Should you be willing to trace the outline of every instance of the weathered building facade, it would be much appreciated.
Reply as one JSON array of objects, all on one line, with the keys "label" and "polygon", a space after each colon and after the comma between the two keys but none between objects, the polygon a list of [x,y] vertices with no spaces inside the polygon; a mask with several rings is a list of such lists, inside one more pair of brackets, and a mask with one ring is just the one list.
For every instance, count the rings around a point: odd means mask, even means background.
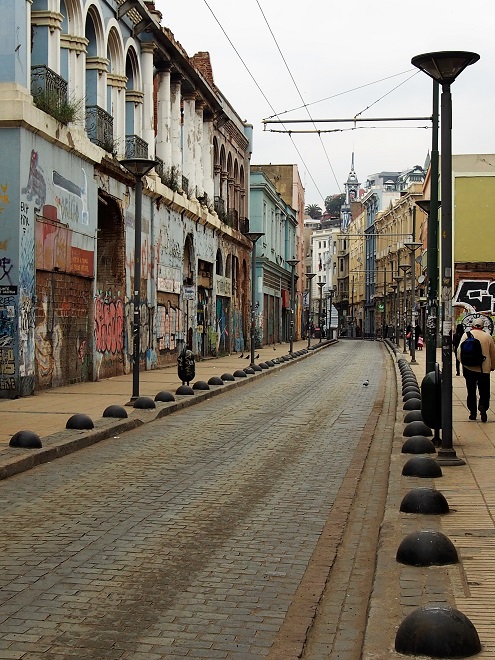
[{"label": "weathered building facade", "polygon": [[187,344],[199,356],[242,349],[248,332],[250,243],[242,234],[248,227],[251,126],[244,124],[214,83],[209,57],[204,52],[190,58],[162,23],[152,3],[69,0],[0,0],[4,18],[0,30],[0,139],[4,156],[0,164],[0,397],[31,394],[37,390],[130,372],[133,352],[132,325],[135,263],[135,178],[120,163],[125,158],[155,159],[155,165],[143,180],[140,269],[140,368],[152,369],[176,360],[178,351]]}]

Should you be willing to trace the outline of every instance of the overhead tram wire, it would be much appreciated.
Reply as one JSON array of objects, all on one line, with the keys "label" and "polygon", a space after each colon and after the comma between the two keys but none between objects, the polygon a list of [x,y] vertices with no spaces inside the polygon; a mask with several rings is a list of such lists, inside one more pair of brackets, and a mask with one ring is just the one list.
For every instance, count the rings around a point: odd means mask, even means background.
[{"label": "overhead tram wire", "polygon": [[[258,6],[276,46],[280,54],[296,90],[310,119],[312,120],[311,114],[298,86],[291,71],[279,45],[271,27],[266,17],[260,4],[259,0],[255,0]],[[327,151],[320,134],[319,136],[321,145],[325,154],[328,163],[340,194],[341,193],[341,189]],[[324,199],[317,187],[319,193],[323,201]]]},{"label": "overhead tram wire", "polygon": [[365,88],[405,74],[415,70],[414,69],[410,69],[405,71],[385,77],[369,83],[355,87],[350,89],[310,103],[294,108],[286,110],[275,115],[270,116],[265,119],[271,119],[275,117],[280,117],[281,115],[296,111],[306,107],[327,101]]},{"label": "overhead tram wire", "polygon": [[[277,113],[258,83],[235,46],[206,0],[203,0],[215,20],[222,31],[246,70],[260,92],[274,114],[273,116],[277,116]],[[309,176],[320,196],[323,200],[323,196],[316,183],[303,157],[291,136],[289,136],[298,155]]]}]

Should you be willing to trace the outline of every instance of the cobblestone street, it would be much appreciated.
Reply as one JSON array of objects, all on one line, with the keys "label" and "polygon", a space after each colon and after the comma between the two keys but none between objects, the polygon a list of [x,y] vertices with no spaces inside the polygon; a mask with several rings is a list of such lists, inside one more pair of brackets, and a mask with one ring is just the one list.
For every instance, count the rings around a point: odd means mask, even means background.
[{"label": "cobblestone street", "polygon": [[[387,442],[388,415],[395,417],[395,387],[384,346],[374,342],[342,342],[272,375],[56,461],[0,482],[0,502],[2,508],[0,658],[146,658],[286,658],[306,644],[306,657],[322,658],[336,639],[355,650],[361,642],[351,631],[362,624],[345,617],[331,629],[315,615],[318,602],[338,622],[343,605],[324,590],[334,560],[343,561],[345,575],[360,574],[351,596],[366,609],[367,601],[363,588],[371,589],[374,562],[360,570],[357,537],[364,534],[371,547],[383,513],[383,501],[369,496],[375,468],[391,453],[370,450],[372,436],[380,430],[380,441]],[[369,478],[361,483],[363,506],[374,508],[367,531],[358,518],[367,512],[362,508],[351,516],[351,506],[368,454],[372,459]],[[341,558],[336,554],[348,522],[358,525],[346,529],[354,553]],[[344,573],[339,569],[340,593],[346,592]],[[383,484],[384,490],[389,471],[382,466]]]}]

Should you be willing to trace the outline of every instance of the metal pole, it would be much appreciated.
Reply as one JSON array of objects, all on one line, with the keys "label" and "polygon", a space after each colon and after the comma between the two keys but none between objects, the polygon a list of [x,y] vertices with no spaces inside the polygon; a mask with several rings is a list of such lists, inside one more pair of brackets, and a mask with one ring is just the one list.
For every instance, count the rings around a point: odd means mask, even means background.
[{"label": "metal pole", "polygon": [[396,309],[396,326],[397,330],[396,335],[396,344],[399,348],[400,340],[400,282],[400,276],[397,276],[397,286]]},{"label": "metal pole", "polygon": [[255,316],[256,294],[255,279],[256,281],[256,239],[252,245],[251,270],[251,317],[250,340],[250,365],[253,366],[255,358]]},{"label": "metal pole", "polygon": [[309,295],[308,304],[308,321],[307,326],[308,338],[308,342],[307,347],[310,348],[311,338],[311,322],[312,300],[312,280],[315,276],[315,273],[307,273],[306,276],[308,280]]},{"label": "metal pole", "polygon": [[326,284],[323,282],[318,282],[318,286],[320,290],[319,293],[319,302],[318,321],[319,329],[320,327],[319,334],[319,343],[321,342],[322,336],[322,322],[321,324],[322,316],[322,292],[323,286]]},{"label": "metal pole", "polygon": [[291,274],[290,313],[290,354],[294,353],[293,352],[294,325],[294,319],[295,285],[295,267],[299,262],[299,260],[292,259],[287,261],[291,268]]},{"label": "metal pole", "polygon": [[139,397],[140,383],[140,297],[141,275],[141,250],[142,198],[142,178],[136,175],[135,204],[135,236],[134,259],[134,293],[133,302],[134,306],[133,317],[133,381],[131,401],[135,401]]},{"label": "metal pole", "polygon": [[354,310],[354,275],[352,278],[351,305],[351,337],[354,338],[355,327]]},{"label": "metal pole", "polygon": [[404,346],[403,353],[407,352],[407,340],[406,336],[407,332],[407,297],[406,293],[407,281],[407,273],[406,269],[403,269],[404,274],[403,277],[403,324],[404,342]]},{"label": "metal pole", "polygon": [[430,207],[427,219],[427,275],[428,279],[427,292],[427,326],[425,330],[426,348],[426,374],[435,370],[438,330],[438,190],[439,168],[438,133],[439,103],[439,83],[434,80],[433,85],[432,141],[430,172]]},{"label": "metal pole", "polygon": [[383,320],[382,339],[385,339],[386,331],[386,307],[387,285],[386,280],[387,274],[386,267],[384,267],[383,272],[384,279],[383,286]]},{"label": "metal pole", "polygon": [[438,452],[438,457],[441,462],[451,464],[463,464],[462,459],[458,459],[453,448],[452,413],[452,271],[453,267],[452,232],[452,103],[449,83],[443,83],[441,99],[441,198],[442,202],[440,239],[441,243],[441,253],[442,329],[442,386],[441,391],[442,413],[442,445]]}]

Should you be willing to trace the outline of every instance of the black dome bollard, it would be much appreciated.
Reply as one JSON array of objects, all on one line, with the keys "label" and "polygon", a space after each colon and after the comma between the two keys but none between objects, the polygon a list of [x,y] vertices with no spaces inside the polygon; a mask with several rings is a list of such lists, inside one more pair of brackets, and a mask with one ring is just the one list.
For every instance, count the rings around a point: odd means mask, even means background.
[{"label": "black dome bollard", "polygon": [[402,379],[402,384],[403,386],[411,384],[414,385],[418,385],[418,382],[416,378],[412,376],[408,376]]},{"label": "black dome bollard", "polygon": [[221,375],[221,379],[224,381],[235,381],[235,379],[233,375],[228,373],[225,373]]},{"label": "black dome bollard", "polygon": [[406,383],[406,384],[402,386],[402,394],[404,394],[408,391],[416,391],[421,394],[421,391],[419,385],[414,383]]},{"label": "black dome bollard", "polygon": [[210,389],[209,385],[205,381],[199,380],[193,384],[193,389],[198,390],[208,390]]},{"label": "black dome bollard", "polygon": [[171,402],[175,401],[175,397],[174,396],[171,392],[165,391],[160,391],[155,397],[155,401],[160,402]]},{"label": "black dome bollard", "polygon": [[251,367],[246,367],[248,368],[244,368],[243,370],[245,373],[246,374],[251,375],[255,373],[254,369]]},{"label": "black dome bollard", "polygon": [[403,406],[403,410],[421,410],[421,400],[418,398],[413,398],[406,401]]},{"label": "black dome bollard", "polygon": [[266,359],[265,364],[270,368],[274,366],[274,362],[271,360],[267,360]]},{"label": "black dome bollard", "polygon": [[412,421],[407,424],[404,429],[403,434],[404,437],[410,437],[418,435],[426,436],[428,437],[433,435],[432,430],[422,421]]},{"label": "black dome bollard", "polygon": [[187,385],[182,385],[177,388],[177,389],[175,393],[177,395],[185,395],[187,396],[194,395],[194,391],[193,388]]},{"label": "black dome bollard", "polygon": [[128,417],[128,413],[124,407],[116,404],[114,404],[107,407],[104,411],[102,415],[104,417],[112,418],[116,418],[120,419]]},{"label": "black dome bollard", "polygon": [[211,385],[220,385],[218,386],[224,385],[224,383],[223,379],[217,376],[213,376],[208,380],[208,384]]},{"label": "black dome bollard", "polygon": [[410,391],[403,394],[403,400],[404,402],[410,400],[410,399],[421,398],[421,395],[415,390],[411,391]]},{"label": "black dome bollard", "polygon": [[94,424],[91,418],[85,414],[79,413],[71,416],[66,424],[66,429],[85,430],[94,429]]},{"label": "black dome bollard", "polygon": [[436,453],[436,449],[432,441],[428,438],[422,435],[415,435],[407,438],[404,443],[401,451],[402,453],[417,454],[429,454]]},{"label": "black dome bollard", "polygon": [[139,396],[135,401],[133,405],[134,409],[155,409],[156,405],[152,398],[144,396]]},{"label": "black dome bollard", "polygon": [[407,461],[403,467],[402,472],[402,476],[415,476],[425,478],[434,478],[442,476],[442,470],[436,461],[432,457],[414,456]]},{"label": "black dome bollard", "polygon": [[407,565],[414,566],[426,566],[455,564],[459,561],[457,552],[453,544],[448,537],[440,532],[433,530],[422,530],[407,535],[400,544],[396,556],[397,562]]},{"label": "black dome bollard", "polygon": [[423,655],[440,658],[455,658],[468,657],[481,652],[481,644],[475,627],[468,617],[455,608],[448,606],[427,605],[412,612],[403,620],[398,629],[395,640],[395,650],[406,655]]},{"label": "black dome bollard", "polygon": [[426,487],[418,487],[410,491],[404,496],[400,505],[400,511],[404,513],[408,513],[432,515],[439,515],[449,513],[449,506],[447,500],[441,492],[435,489]]},{"label": "black dome bollard", "polygon": [[40,437],[34,432],[27,430],[23,430],[15,433],[11,438],[9,445],[11,447],[16,448],[37,449],[42,448],[42,443]]},{"label": "black dome bollard", "polygon": [[251,368],[256,372],[258,372],[262,371],[262,367],[260,365],[254,364],[253,364]]},{"label": "black dome bollard", "polygon": [[233,376],[239,378],[246,378],[247,376],[247,375],[244,370],[236,370],[235,372],[234,370]]},{"label": "black dome bollard", "polygon": [[267,364],[263,362],[262,362],[257,366],[259,366],[261,370],[267,370],[269,368]]},{"label": "black dome bollard", "polygon": [[423,421],[422,416],[422,412],[419,410],[414,410],[407,412],[407,413],[404,418],[404,423],[408,423],[414,421]]}]

